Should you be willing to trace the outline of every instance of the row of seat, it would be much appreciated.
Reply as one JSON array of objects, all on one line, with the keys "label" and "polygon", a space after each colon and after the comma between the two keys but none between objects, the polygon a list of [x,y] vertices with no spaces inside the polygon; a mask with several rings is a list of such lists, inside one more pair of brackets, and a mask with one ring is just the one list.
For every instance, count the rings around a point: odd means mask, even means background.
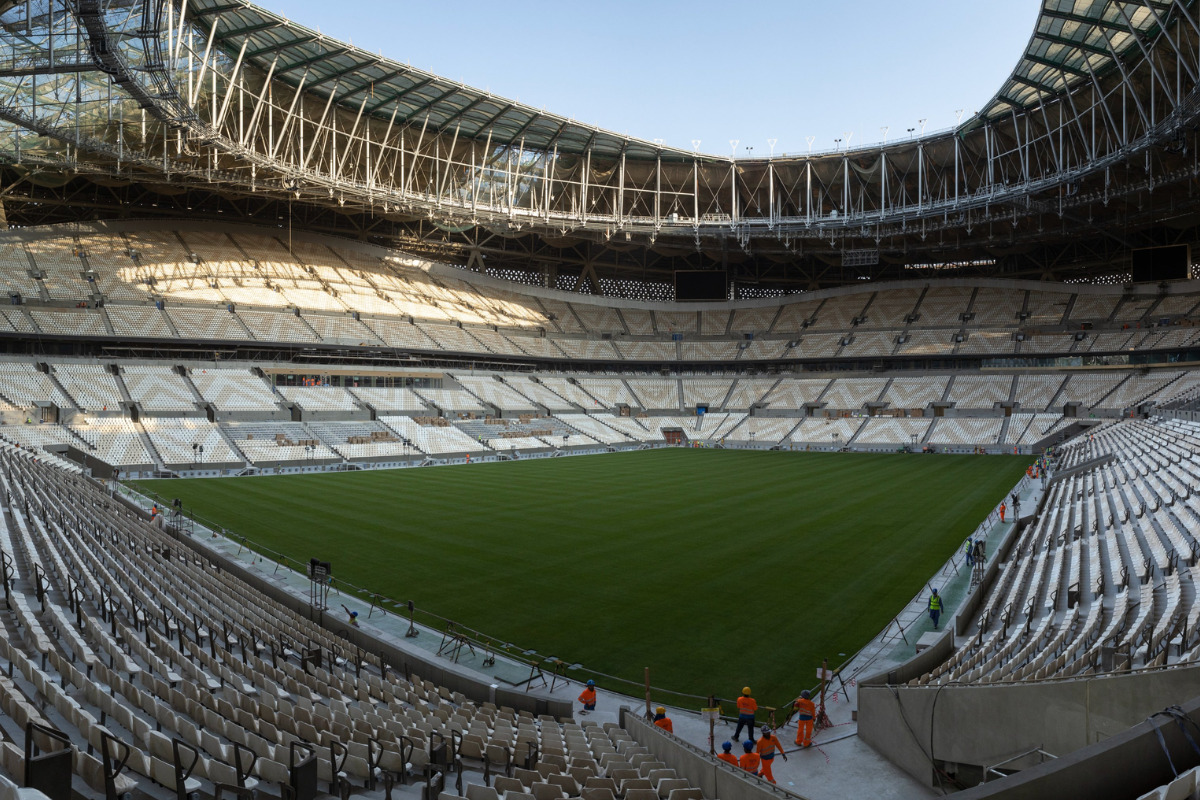
[{"label": "row of seat", "polygon": [[1057,470],[1074,470],[1052,485],[1041,511],[1013,543],[960,648],[914,683],[1022,681],[1185,663],[1200,655],[1200,592],[1195,573],[1200,547],[1195,531],[1200,530],[1200,425],[1180,420],[1117,420],[1080,435],[1062,447],[1056,459]]},{"label": "row of seat", "polygon": [[[0,486],[11,514],[0,528],[0,547],[12,560],[12,629],[0,638],[0,669],[18,677],[14,683],[0,678],[0,705],[15,724],[47,724],[69,735],[78,783],[117,778],[95,763],[124,760],[121,786],[127,789],[148,780],[170,790],[209,791],[216,783],[253,788],[261,783],[289,786],[298,751],[313,754],[320,780],[371,785],[382,773],[397,779],[434,761],[464,778],[467,785],[512,775],[532,796],[547,800],[570,797],[629,797],[634,789],[652,789],[663,798],[699,798],[699,793],[670,794],[688,786],[630,745],[627,734],[475,702],[414,675],[401,675],[377,655],[354,648],[339,636],[279,604],[178,543],[54,458],[0,447]],[[514,787],[502,782],[495,789],[506,796]],[[449,742],[450,758],[442,757],[439,743]]]}]

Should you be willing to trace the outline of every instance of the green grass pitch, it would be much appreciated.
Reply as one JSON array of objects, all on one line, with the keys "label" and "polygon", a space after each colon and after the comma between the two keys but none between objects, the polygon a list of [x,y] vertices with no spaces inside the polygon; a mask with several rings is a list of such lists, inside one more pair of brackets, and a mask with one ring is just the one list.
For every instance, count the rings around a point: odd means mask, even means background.
[{"label": "green grass pitch", "polygon": [[648,665],[654,685],[699,695],[733,696],[748,683],[762,704],[781,705],[811,683],[823,656],[834,666],[880,631],[1022,476],[1028,457],[951,455],[831,454],[693,449],[662,450],[438,468],[244,478],[147,481],[145,485],[211,521],[301,561],[317,557],[333,562],[335,576],[524,647],[639,683]]}]

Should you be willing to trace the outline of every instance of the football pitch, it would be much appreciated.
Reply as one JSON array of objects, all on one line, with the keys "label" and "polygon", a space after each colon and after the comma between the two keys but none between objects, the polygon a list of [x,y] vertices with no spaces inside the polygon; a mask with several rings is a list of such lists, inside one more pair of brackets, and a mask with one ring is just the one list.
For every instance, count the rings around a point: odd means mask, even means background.
[{"label": "football pitch", "polygon": [[731,697],[749,683],[762,705],[781,705],[810,684],[823,657],[835,666],[870,640],[925,583],[1021,477],[1030,458],[1011,456],[852,454],[664,449],[612,454],[434,468],[240,478],[144,481],[145,488],[183,501],[186,510],[304,563],[312,556],[332,562],[335,577],[526,648],[636,683],[624,686],[598,681],[636,695],[647,665],[654,685],[692,694]]}]

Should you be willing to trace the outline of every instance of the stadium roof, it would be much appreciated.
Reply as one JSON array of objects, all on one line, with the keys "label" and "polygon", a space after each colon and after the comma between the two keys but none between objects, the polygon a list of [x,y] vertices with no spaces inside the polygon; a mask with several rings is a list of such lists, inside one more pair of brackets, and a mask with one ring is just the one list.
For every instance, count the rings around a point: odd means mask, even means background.
[{"label": "stadium roof", "polygon": [[594,155],[654,158],[661,154],[691,161],[695,154],[610,132],[527,106],[346,44],[248,3],[223,0],[188,0],[188,14],[199,27],[213,32],[214,44],[235,59],[244,47],[243,60],[279,80],[325,100],[332,94],[339,105],[389,121],[394,115],[396,124],[428,124],[430,132],[457,132],[461,137],[490,141],[497,145],[520,145],[528,149],[577,154],[590,150]]},{"label": "stadium roof", "polygon": [[1026,109],[1048,101],[1084,81],[1094,81],[1119,65],[1120,57],[1127,51],[1147,48],[1146,44],[1161,28],[1166,16],[1174,6],[1190,6],[1194,0],[1167,2],[1156,0],[1135,3],[1118,0],[1044,0],[1043,7],[1025,52],[1009,78],[979,115],[990,120],[1015,109]]},{"label": "stadium roof", "polygon": [[[610,132],[516,102],[357,48],[241,0],[187,0],[191,20],[212,34],[215,47],[294,87],[362,113],[402,124],[427,124],[430,132],[452,131],[463,137],[538,150],[578,154],[589,151],[595,156],[694,159],[693,153]],[[1009,78],[975,118],[964,123],[967,128],[1018,110],[1042,105],[1084,81],[1095,81],[1119,66],[1120,58],[1128,51],[1144,50],[1173,8],[1191,6],[1196,0],[1148,0],[1138,3],[1121,0],[1045,0],[1028,45]]]},{"label": "stadium roof", "polygon": [[1200,205],[1193,195],[1194,153],[1200,145],[1200,24],[1197,0],[1045,0],[1028,44],[993,100],[955,130],[849,150],[779,157],[739,158],[694,153],[596,128],[356,48],[240,0],[160,0],[152,17],[129,12],[134,0],[68,4],[66,16],[46,15],[42,4],[0,2],[0,40],[15,53],[0,69],[0,200],[0,226],[143,214],[293,220],[315,230],[367,238],[520,280],[614,293],[668,287],[674,269],[724,269],[743,286],[769,292],[929,274],[1121,280],[1134,247],[1200,241]]}]

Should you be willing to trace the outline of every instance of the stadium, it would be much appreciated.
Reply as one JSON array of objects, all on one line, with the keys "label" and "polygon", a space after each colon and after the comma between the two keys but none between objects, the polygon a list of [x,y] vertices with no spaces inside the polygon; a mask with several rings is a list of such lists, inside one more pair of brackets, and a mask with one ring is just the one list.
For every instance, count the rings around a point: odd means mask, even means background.
[{"label": "stadium", "polygon": [[[1045,0],[1015,68],[986,104],[949,131],[807,155],[717,156],[630,137],[540,110],[355,47],[241,0],[0,0],[0,543],[5,600],[0,648],[0,799],[342,797],[496,800],[764,800],[771,797],[1200,797],[1200,446],[1200,289],[1190,248],[1200,240],[1200,4],[1189,0]],[[726,738],[739,756],[749,696],[749,739],[776,730],[775,775],[718,759]]]}]

